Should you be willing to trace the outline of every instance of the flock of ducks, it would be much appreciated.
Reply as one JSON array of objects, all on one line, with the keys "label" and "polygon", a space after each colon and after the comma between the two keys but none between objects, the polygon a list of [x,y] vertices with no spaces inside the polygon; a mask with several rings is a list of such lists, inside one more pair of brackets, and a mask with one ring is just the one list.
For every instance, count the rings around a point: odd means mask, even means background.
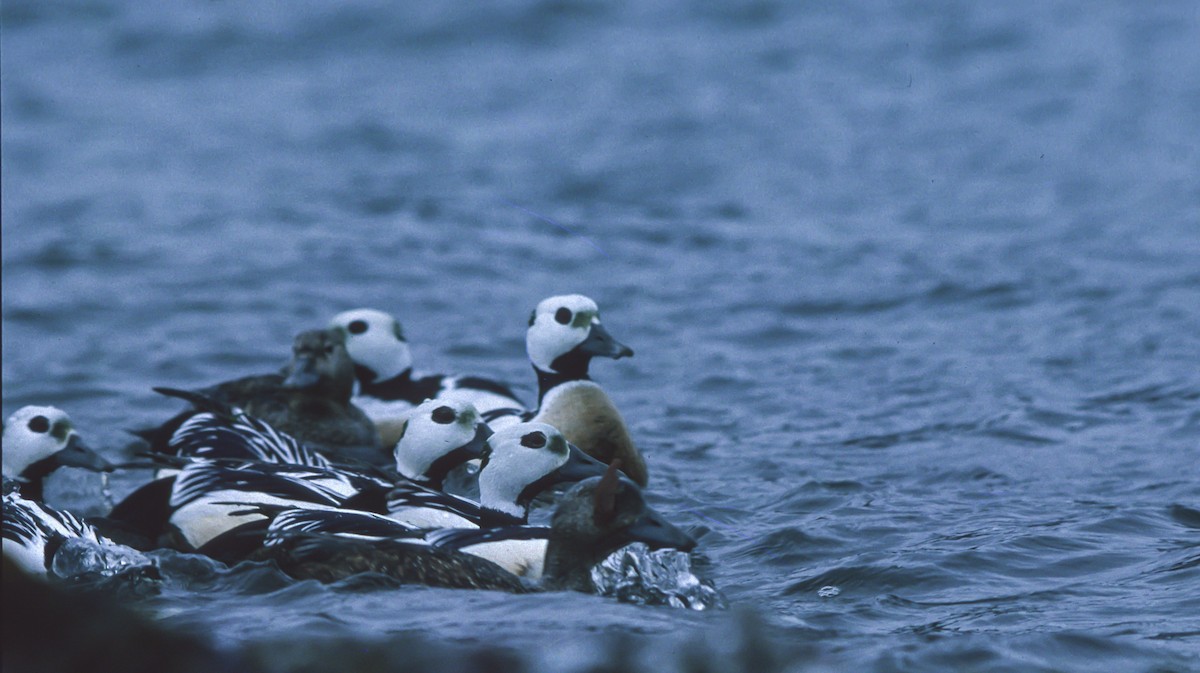
[{"label": "flock of ducks", "polygon": [[[135,431],[148,445],[144,461],[113,465],[83,444],[65,413],[52,407],[22,407],[6,421],[3,434],[3,553],[31,574],[45,574],[65,541],[77,538],[98,545],[122,545],[143,551],[165,548],[203,554],[229,565],[243,560],[270,561],[295,578],[332,582],[363,572],[381,573],[402,581],[437,586],[511,591],[562,590],[595,591],[591,570],[598,563],[630,542],[690,552],[696,542],[647,505],[640,490],[649,482],[646,465],[611,398],[588,376],[591,359],[632,357],[633,351],[613,338],[602,325],[596,303],[583,295],[564,295],[540,301],[529,320],[525,346],[539,386],[536,407],[527,408],[507,384],[482,377],[414,374],[412,357],[400,323],[391,314],[362,308],[335,315],[328,328],[297,334],[289,363],[281,372],[237,379],[199,390],[154,389],[187,402],[189,407],[158,427]],[[103,516],[85,520],[42,503],[42,481],[61,466],[107,471],[150,465],[155,475]],[[552,506],[549,525],[529,525],[530,511]]]}]

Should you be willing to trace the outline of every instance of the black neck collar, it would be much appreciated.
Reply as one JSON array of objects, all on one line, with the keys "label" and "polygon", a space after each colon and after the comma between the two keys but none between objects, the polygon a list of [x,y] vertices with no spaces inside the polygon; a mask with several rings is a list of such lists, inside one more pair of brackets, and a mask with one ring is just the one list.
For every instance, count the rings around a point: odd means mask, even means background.
[{"label": "black neck collar", "polygon": [[590,380],[588,372],[591,356],[577,351],[574,350],[557,358],[551,363],[552,371],[547,372],[534,365],[534,369],[538,379],[538,405],[540,406],[545,395],[552,389],[560,384],[573,381]]},{"label": "black neck collar", "polygon": [[465,444],[437,458],[422,475],[411,480],[421,485],[439,491],[443,490],[443,483],[449,472],[456,467],[472,458],[470,451]]},{"label": "black neck collar", "polygon": [[366,395],[388,401],[402,400],[417,405],[429,398],[435,397],[441,386],[441,376],[436,376],[413,379],[411,368],[406,369],[399,374],[384,381],[374,381],[374,371],[356,364],[356,374],[360,382],[360,394]]},{"label": "black neck collar", "polygon": [[479,512],[480,516],[479,527],[496,527],[503,526],[522,525],[527,523],[527,508],[525,516],[519,517],[497,510],[481,507]]},{"label": "black neck collar", "polygon": [[43,500],[44,487],[43,483],[46,478],[59,467],[56,457],[51,456],[31,464],[24,469],[19,476],[22,483],[19,488],[20,495],[27,499],[40,502]]},{"label": "black neck collar", "polygon": [[528,515],[528,511],[533,499],[556,483],[558,470],[554,470],[531,483],[524,488],[518,496],[516,503],[524,509],[526,520]]}]

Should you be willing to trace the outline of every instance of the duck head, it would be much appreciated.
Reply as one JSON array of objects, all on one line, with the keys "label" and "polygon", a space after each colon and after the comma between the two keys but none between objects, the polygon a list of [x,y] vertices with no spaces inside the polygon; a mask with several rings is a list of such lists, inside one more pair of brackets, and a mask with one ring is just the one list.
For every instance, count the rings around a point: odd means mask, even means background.
[{"label": "duck head", "polygon": [[540,372],[576,379],[586,379],[591,358],[598,356],[616,359],[633,355],[632,349],[614,339],[601,324],[597,303],[585,296],[576,294],[551,297],[539,303],[530,318],[526,339],[527,353],[535,368]]},{"label": "duck head", "polygon": [[340,329],[330,329],[305,331],[296,336],[293,343],[293,356],[286,370],[286,377],[282,384],[284,388],[302,391],[348,401],[353,391],[354,379],[354,365],[347,352],[345,343],[346,333]]},{"label": "duck head", "polygon": [[481,505],[484,509],[500,512],[522,520],[526,518],[528,505],[539,493],[556,484],[576,481],[604,474],[606,466],[573,446],[552,426],[541,423],[521,423],[500,429],[488,439],[478,477]]},{"label": "duck head", "polygon": [[60,409],[46,406],[26,406],[17,411],[5,422],[3,432],[3,476],[10,479],[39,480],[61,466],[79,467],[95,471],[111,471],[114,466],[84,444],[76,432],[67,414]]},{"label": "duck head", "polygon": [[378,383],[395,377],[411,369],[412,357],[400,323],[392,316],[384,312],[367,308],[361,308],[340,313],[331,320],[330,327],[343,329],[346,334],[346,348],[354,364],[356,376],[362,384]]},{"label": "duck head", "polygon": [[590,568],[618,549],[633,542],[642,542],[652,549],[673,548],[686,552],[697,546],[694,539],[670,523],[658,512],[646,504],[639,487],[618,474],[619,461],[615,461],[602,478],[590,478],[575,485],[561,499],[552,518],[550,538],[546,554],[546,584],[550,588],[592,591]]},{"label": "duck head", "polygon": [[437,399],[426,401],[413,410],[403,426],[400,438],[394,449],[397,470],[404,476],[419,483],[439,489],[448,472],[455,467],[469,460],[481,458],[487,441],[493,432],[481,419],[474,406],[467,402]]}]

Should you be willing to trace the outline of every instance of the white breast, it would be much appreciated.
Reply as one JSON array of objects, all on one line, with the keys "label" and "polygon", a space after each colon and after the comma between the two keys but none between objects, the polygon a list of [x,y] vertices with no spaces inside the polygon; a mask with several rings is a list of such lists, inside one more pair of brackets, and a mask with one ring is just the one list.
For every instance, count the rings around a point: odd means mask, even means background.
[{"label": "white breast", "polygon": [[374,422],[404,420],[414,405],[404,400],[386,400],[366,395],[357,395],[350,401],[358,407]]},{"label": "white breast", "polygon": [[[244,524],[265,519],[263,515],[255,513],[234,514],[250,508],[245,505],[258,503],[303,508],[316,508],[321,506],[310,503],[286,499],[261,493],[233,490],[214,490],[176,510],[170,518],[170,523],[177,527],[190,545],[199,548],[216,537]],[[217,504],[230,502],[246,504]]]},{"label": "white breast", "polygon": [[535,539],[531,540],[505,540],[494,542],[486,542],[463,548],[460,551],[489,560],[517,576],[531,580],[540,580],[543,574],[545,553],[548,541],[544,539]]},{"label": "white breast", "polygon": [[36,576],[44,575],[46,571],[45,562],[45,539],[39,537],[25,544],[9,539],[3,539],[2,548],[3,554],[28,574]]}]

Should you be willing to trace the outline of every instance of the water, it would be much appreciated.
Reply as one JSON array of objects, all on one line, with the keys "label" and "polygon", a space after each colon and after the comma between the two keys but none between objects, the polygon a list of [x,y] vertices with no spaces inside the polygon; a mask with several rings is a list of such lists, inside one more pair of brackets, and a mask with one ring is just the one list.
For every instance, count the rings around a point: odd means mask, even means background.
[{"label": "water", "polygon": [[[1200,670],[1200,184],[1200,17],[1193,2],[821,3],[611,3],[506,1],[481,6],[396,3],[142,3],[89,0],[3,3],[3,412],[31,403],[63,406],[92,443],[115,455],[129,429],[160,421],[178,408],[150,385],[196,386],[280,366],[294,334],[349,308],[372,305],[400,316],[421,369],[495,375],[534,397],[522,344],[527,313],[545,295],[579,291],[596,298],[611,332],[638,356],[592,368],[625,414],[651,468],[650,502],[701,537],[701,565],[736,607],[759,613],[782,652],[844,670]],[[621,633],[668,659],[702,633],[727,633],[734,615],[637,606],[582,595],[514,596],[415,588],[346,590],[280,580],[253,569],[137,602],[166,623],[203,633],[224,647],[335,634],[366,641],[415,634],[455,646],[497,642],[554,670],[579,670],[592,642]],[[83,514],[104,509],[98,478],[58,474],[47,499]],[[141,475],[118,475],[113,493],[128,493]]]}]

